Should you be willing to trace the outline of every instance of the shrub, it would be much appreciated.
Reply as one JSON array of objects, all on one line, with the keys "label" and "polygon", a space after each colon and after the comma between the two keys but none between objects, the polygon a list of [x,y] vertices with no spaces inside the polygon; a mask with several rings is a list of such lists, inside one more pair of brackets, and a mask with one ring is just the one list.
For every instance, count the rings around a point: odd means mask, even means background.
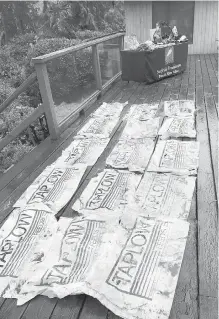
[{"label": "shrub", "polygon": [[[74,54],[68,54],[62,57],[52,60],[47,63],[47,67],[50,80],[50,83],[54,99],[55,98],[68,94],[71,90],[75,89],[80,86],[84,86],[94,80],[93,64],[92,59],[92,51],[91,47],[84,49],[79,51]],[[38,56],[79,44],[83,41],[74,39],[70,40],[65,38],[55,38],[53,39],[46,39],[38,41],[31,52],[30,50],[28,55],[27,60],[30,61],[28,66],[26,69],[28,74],[31,74],[34,70],[34,66],[30,59]],[[101,66],[104,67],[104,57],[101,53],[100,60]],[[39,98],[37,90],[30,93]]]}]

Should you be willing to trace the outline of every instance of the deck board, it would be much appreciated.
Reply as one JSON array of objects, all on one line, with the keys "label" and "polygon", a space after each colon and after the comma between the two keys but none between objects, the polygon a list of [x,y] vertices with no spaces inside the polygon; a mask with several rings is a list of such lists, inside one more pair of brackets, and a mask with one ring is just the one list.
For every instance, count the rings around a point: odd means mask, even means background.
[{"label": "deck board", "polygon": [[[170,319],[216,319],[217,273],[217,208],[216,197],[217,159],[218,148],[216,136],[216,130],[218,113],[217,106],[218,95],[217,90],[217,61],[214,55],[201,56],[200,55],[188,56],[187,70],[183,73],[171,78],[164,79],[157,83],[150,85],[141,84],[133,82],[124,82],[120,81],[89,109],[85,111],[85,117],[81,118],[62,134],[59,140],[51,145],[51,141],[41,148],[40,156],[31,162],[31,155],[23,162],[19,162],[17,174],[9,176],[4,176],[3,185],[0,189],[0,200],[1,206],[0,225],[11,211],[11,206],[31,183],[42,171],[47,166],[59,157],[62,150],[70,144],[74,135],[86,121],[87,116],[99,106],[103,101],[110,102],[114,101],[129,102],[123,114],[125,115],[133,103],[159,103],[161,108],[164,100],[189,99],[195,100],[198,108],[196,124],[197,125],[198,139],[201,143],[200,158],[200,165],[196,189],[193,199],[189,217],[190,227],[189,235],[171,312]],[[119,319],[93,298],[84,296],[69,296],[60,300],[56,298],[50,299],[42,296],[38,296],[25,305],[17,307],[15,301],[0,299],[0,319],[60,319]],[[106,158],[116,143],[121,133],[123,125],[122,119],[116,129],[109,144],[94,166],[88,169],[75,194],[65,208],[60,212],[59,216],[75,216],[71,206],[80,195],[92,177],[100,170],[104,168]]]},{"label": "deck board", "polygon": [[199,289],[199,306],[200,318],[204,318],[208,319],[217,317],[217,307],[212,308],[206,305],[212,300],[214,305],[218,293],[217,264],[217,239],[218,235],[217,224],[217,215],[216,186],[217,182],[215,179],[216,171],[216,153],[218,153],[218,149],[216,141],[217,123],[218,123],[216,109],[212,97],[212,88],[204,58],[204,56],[200,56],[203,87],[197,87],[196,89],[197,121],[197,129],[198,139],[200,142],[200,154],[198,178],[197,206],[198,220],[198,245]]}]

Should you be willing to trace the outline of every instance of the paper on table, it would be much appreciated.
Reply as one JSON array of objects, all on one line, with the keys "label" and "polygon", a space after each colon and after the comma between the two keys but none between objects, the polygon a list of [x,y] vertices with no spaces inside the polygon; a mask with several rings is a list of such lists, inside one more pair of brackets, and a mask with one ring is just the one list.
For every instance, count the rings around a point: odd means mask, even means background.
[{"label": "paper on table", "polygon": [[85,164],[89,166],[93,166],[96,162],[97,160],[103,152],[110,140],[109,138],[102,139],[98,138],[89,138],[85,139],[78,139],[73,141],[68,148],[64,150],[61,157],[55,162],[58,167],[60,164],[65,165],[71,165],[69,166],[76,164]]},{"label": "paper on table", "polygon": [[[0,230],[0,296],[1,296],[11,280],[19,276],[26,264],[30,262],[36,263],[43,255],[35,256],[34,250],[40,241],[42,242],[42,246],[50,242],[52,235],[57,231],[57,222],[50,209],[39,203],[39,209],[36,209],[30,206],[22,209],[15,209],[10,215]],[[8,294],[8,297],[13,297],[13,292]]]},{"label": "paper on table", "polygon": [[160,118],[156,118],[145,121],[136,121],[128,120],[126,125],[120,138],[121,139],[126,139],[149,138],[153,138],[157,136],[159,127]]},{"label": "paper on table", "polygon": [[155,117],[156,114],[159,106],[159,104],[153,104],[155,105],[148,104],[144,103],[146,104],[136,104],[132,105],[128,114],[128,120],[134,120],[145,121]]},{"label": "paper on table", "polygon": [[188,117],[192,116],[193,118],[195,111],[195,105],[194,101],[190,100],[175,100],[171,101],[165,101],[164,104],[164,115],[170,117]]},{"label": "paper on table", "polygon": [[91,116],[94,117],[119,117],[124,108],[128,103],[129,102],[121,103],[117,102],[109,103],[104,102]]},{"label": "paper on table", "polygon": [[[44,263],[35,272],[21,288],[17,304],[21,304],[40,293],[49,296],[62,298],[70,294],[79,294],[84,293],[97,298],[100,302],[117,315],[127,319],[143,319],[147,318],[156,319],[168,319],[170,312],[185,248],[189,227],[189,223],[179,220],[149,219],[139,216],[131,232],[113,221],[101,223],[98,219],[85,220],[80,222],[68,221],[68,228],[63,226],[63,230],[55,236],[52,246]],[[71,234],[77,234],[76,238]]]},{"label": "paper on table", "polygon": [[70,168],[66,167],[63,165],[58,167],[54,164],[45,169],[31,185],[27,189],[18,200],[14,205],[14,207],[22,207],[28,204],[34,204],[43,203],[47,205],[57,212],[66,205],[71,198],[74,194],[85,172],[87,165],[81,164],[76,164]]},{"label": "paper on table", "polygon": [[189,118],[167,118],[160,129],[158,135],[162,135],[161,136],[162,139],[166,139],[170,137],[176,137],[174,138],[181,137],[196,138],[196,131],[195,129],[194,118],[192,117]]},{"label": "paper on table", "polygon": [[127,171],[119,170],[106,169],[101,172],[95,177],[91,179],[91,180],[79,198],[72,207],[76,211],[80,213],[89,213],[93,210],[100,210],[109,213],[109,210],[123,210],[127,202],[128,197],[135,192],[139,183],[141,178],[141,174],[135,174]]},{"label": "paper on table", "polygon": [[127,168],[130,171],[134,171],[143,172],[148,164],[154,148],[155,142],[151,139],[137,139],[123,140],[123,139],[118,141],[118,142],[109,156],[106,161],[106,165],[110,167],[120,169],[120,168],[125,169]]},{"label": "paper on table", "polygon": [[179,175],[196,175],[198,166],[199,158],[199,142],[191,141],[186,141],[168,140],[166,141],[158,141],[155,150],[149,163],[147,171],[162,172],[168,172],[173,173]]},{"label": "paper on table", "polygon": [[75,139],[88,138],[109,138],[114,129],[118,123],[119,121],[119,117],[92,117],[89,120],[76,135]]},{"label": "paper on table", "polygon": [[125,215],[133,214],[132,206],[135,212],[136,211],[146,216],[155,217],[163,216],[172,218],[187,219],[189,215],[194,189],[195,187],[196,177],[192,176],[181,176],[169,174],[162,174],[146,172],[143,177],[133,198],[129,198],[129,202],[124,212],[124,216]]}]

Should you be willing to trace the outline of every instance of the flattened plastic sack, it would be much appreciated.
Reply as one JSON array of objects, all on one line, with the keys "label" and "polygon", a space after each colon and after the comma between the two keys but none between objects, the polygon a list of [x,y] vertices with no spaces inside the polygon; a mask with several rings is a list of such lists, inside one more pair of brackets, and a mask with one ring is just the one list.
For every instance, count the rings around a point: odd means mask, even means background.
[{"label": "flattened plastic sack", "polygon": [[144,172],[144,171],[148,164],[154,148],[155,142],[151,139],[137,139],[123,140],[123,139],[118,141],[118,142],[109,156],[106,161],[106,165],[113,168],[120,169],[128,169],[129,171]]},{"label": "flattened plastic sack", "polygon": [[93,166],[103,152],[110,140],[109,138],[102,139],[98,138],[89,138],[85,139],[77,139],[72,142],[69,147],[65,149],[62,153],[61,157],[55,162],[55,165],[59,166],[60,164],[62,165],[71,166],[75,164],[85,164],[89,166]]},{"label": "flattened plastic sack", "polygon": [[149,163],[147,171],[172,173],[179,175],[196,175],[198,167],[199,159],[199,142],[191,141],[186,141],[168,140],[166,141],[158,141],[155,150]]},{"label": "flattened plastic sack", "polygon": [[162,139],[167,139],[171,137],[176,137],[174,138],[181,137],[196,138],[196,132],[195,128],[194,119],[193,117],[190,118],[167,118],[164,122],[158,133],[158,135],[160,135]]},{"label": "flattened plastic sack", "polygon": [[128,120],[132,120],[145,121],[155,117],[156,114],[159,106],[159,104],[155,104],[153,105],[145,103],[146,104],[135,104],[131,106],[128,116]]},{"label": "flattened plastic sack", "polygon": [[47,259],[22,286],[18,298],[18,305],[40,293],[46,296],[63,298],[68,295],[85,293],[95,298],[117,315],[127,319],[138,319],[153,318],[168,319],[170,313],[188,234],[189,226],[187,222],[177,220],[149,219],[139,216],[135,222],[132,229],[128,230],[118,223],[114,215],[115,222],[101,222],[99,218],[87,218],[82,221],[75,222],[70,220],[61,221],[60,226],[62,231],[56,234],[53,243],[48,252]]},{"label": "flattened plastic sack", "polygon": [[[5,290],[12,279],[18,277],[23,270],[25,266],[31,259],[33,263],[37,262],[36,257],[34,254],[34,250],[41,240],[43,246],[49,242],[50,242],[52,235],[57,231],[57,222],[51,210],[43,205],[39,204],[39,209],[36,209],[30,206],[22,209],[16,209],[13,211],[0,230],[0,296],[2,296]],[[8,294],[8,298],[13,297],[13,294]]]},{"label": "flattened plastic sack", "polygon": [[119,121],[119,117],[109,117],[111,118],[105,117],[91,117],[89,120],[81,129],[77,134],[75,138],[75,139],[90,138],[109,138]]},{"label": "flattened plastic sack", "polygon": [[41,294],[51,297],[57,296],[61,298],[71,294],[81,294],[85,289],[86,283],[98,256],[101,245],[110,245],[111,240],[116,236],[115,231],[119,224],[119,216],[114,214],[109,215],[92,213],[87,217],[81,217],[69,218],[61,217],[57,223],[58,226],[56,232],[54,232],[52,241],[48,241],[48,244],[38,245],[34,254],[46,257],[42,260],[40,260],[37,264],[30,261],[23,270],[18,279],[10,282],[10,287],[5,293],[5,298],[10,293],[18,298],[18,305],[22,304],[35,297],[36,295]]},{"label": "flattened plastic sack", "polygon": [[190,100],[175,100],[171,101],[165,101],[164,104],[164,115],[168,117],[194,117],[195,111],[195,105],[194,101]]},{"label": "flattened plastic sack", "polygon": [[103,212],[109,213],[114,210],[123,210],[127,202],[128,197],[133,194],[136,190],[141,178],[141,174],[135,174],[127,171],[121,170],[106,169],[101,172],[95,177],[91,179],[91,180],[79,198],[72,207],[74,210],[82,214],[89,213],[95,210],[100,210]]},{"label": "flattened plastic sack", "polygon": [[101,106],[97,108],[97,109],[92,115],[92,117],[119,117],[121,114],[124,108],[128,103],[129,102],[121,103],[117,102],[109,103],[104,102]]},{"label": "flattened plastic sack", "polygon": [[146,121],[128,120],[126,125],[120,138],[121,139],[125,139],[150,138],[154,138],[157,136],[159,127],[160,125],[160,118],[154,118]]},{"label": "flattened plastic sack", "polygon": [[76,164],[71,167],[66,167],[63,165],[58,167],[54,164],[45,169],[31,185],[27,189],[14,205],[14,207],[23,207],[26,205],[38,205],[38,203],[43,203],[47,205],[53,209],[56,213],[65,206],[74,194],[85,172],[87,165],[81,164]]},{"label": "flattened plastic sack", "polygon": [[133,215],[133,211],[141,212],[141,214],[147,216],[152,217],[156,217],[163,216],[169,218],[176,218],[183,219],[187,220],[189,214],[194,191],[195,186],[196,178],[195,176],[181,176],[169,174],[162,174],[146,172],[143,177],[133,198],[129,198],[129,202],[124,212],[124,215]]},{"label": "flattened plastic sack", "polygon": [[124,50],[133,50],[137,49],[137,48],[139,45],[139,43],[137,39],[136,35],[132,35],[128,36],[124,36]]}]

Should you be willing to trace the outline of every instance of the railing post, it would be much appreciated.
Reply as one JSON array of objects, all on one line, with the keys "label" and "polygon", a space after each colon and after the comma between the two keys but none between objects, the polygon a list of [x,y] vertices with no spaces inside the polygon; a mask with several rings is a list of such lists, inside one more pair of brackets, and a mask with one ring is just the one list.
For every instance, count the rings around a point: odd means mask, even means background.
[{"label": "railing post", "polygon": [[57,139],[59,131],[59,129],[54,109],[54,104],[52,96],[50,84],[46,65],[45,63],[35,63],[35,67],[37,75],[39,86],[40,91],[43,103],[43,108],[45,112],[48,125],[49,131],[51,138],[52,139]]},{"label": "railing post", "polygon": [[[123,35],[119,37],[119,51],[120,51],[123,50],[124,50],[124,35]],[[120,56],[120,70],[122,70],[122,64],[121,53],[119,52]]]},{"label": "railing post", "polygon": [[124,35],[123,35],[119,37],[119,47],[120,51],[124,49]]},{"label": "railing post", "polygon": [[95,76],[97,88],[99,90],[102,92],[102,84],[101,73],[99,57],[97,44],[93,45],[92,46],[92,50],[93,64]]}]

